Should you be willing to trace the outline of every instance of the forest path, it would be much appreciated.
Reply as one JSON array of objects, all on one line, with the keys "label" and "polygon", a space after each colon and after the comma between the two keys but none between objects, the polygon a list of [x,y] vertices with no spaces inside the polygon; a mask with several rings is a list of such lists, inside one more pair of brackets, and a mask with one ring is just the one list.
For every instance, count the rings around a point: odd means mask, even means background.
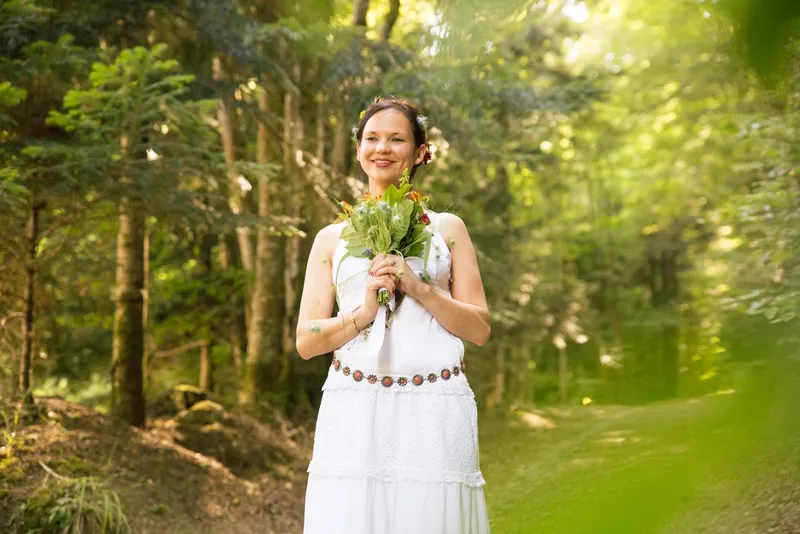
[{"label": "forest path", "polygon": [[634,407],[612,406],[575,407],[508,414],[486,414],[481,421],[481,458],[493,532],[500,534],[583,534],[628,533],[689,534],[800,533],[800,358],[793,357],[748,366],[734,389],[699,398],[684,399]]}]

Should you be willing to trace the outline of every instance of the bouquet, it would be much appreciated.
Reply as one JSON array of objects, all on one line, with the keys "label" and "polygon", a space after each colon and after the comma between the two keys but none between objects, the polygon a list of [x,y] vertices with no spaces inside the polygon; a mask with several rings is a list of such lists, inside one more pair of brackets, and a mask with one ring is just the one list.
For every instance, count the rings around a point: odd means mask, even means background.
[{"label": "bouquet", "polygon": [[[423,266],[427,265],[431,244],[432,234],[427,228],[431,221],[424,211],[425,196],[417,191],[412,191],[412,186],[409,182],[409,172],[407,168],[401,177],[399,189],[391,184],[380,198],[367,194],[354,207],[346,202],[338,202],[343,211],[339,215],[339,220],[348,222],[341,234],[341,238],[346,244],[346,253],[341,261],[351,256],[361,258],[373,259],[380,254],[396,254],[405,257],[417,256],[423,258]],[[389,304],[389,292],[382,289],[377,296],[379,304]]]}]

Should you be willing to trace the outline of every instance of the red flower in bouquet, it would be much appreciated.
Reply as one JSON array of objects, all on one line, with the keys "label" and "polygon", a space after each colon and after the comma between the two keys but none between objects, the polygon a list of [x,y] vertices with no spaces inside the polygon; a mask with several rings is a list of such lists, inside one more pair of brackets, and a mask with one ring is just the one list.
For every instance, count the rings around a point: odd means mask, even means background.
[{"label": "red flower in bouquet", "polygon": [[429,225],[431,222],[429,217],[427,213],[423,213],[420,218],[420,222],[421,222],[425,225]]}]

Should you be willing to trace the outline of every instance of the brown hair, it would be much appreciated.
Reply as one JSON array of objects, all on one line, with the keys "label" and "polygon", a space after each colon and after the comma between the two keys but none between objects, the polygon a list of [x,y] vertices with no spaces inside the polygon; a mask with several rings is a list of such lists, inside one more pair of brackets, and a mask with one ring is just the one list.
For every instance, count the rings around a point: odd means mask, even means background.
[{"label": "brown hair", "polygon": [[[365,126],[369,119],[377,113],[384,110],[390,109],[394,109],[402,113],[410,123],[414,139],[415,149],[424,144],[427,144],[427,136],[423,126],[424,118],[416,106],[411,102],[407,100],[394,98],[395,97],[383,98],[377,97],[374,102],[367,107],[362,114],[355,129],[355,138],[358,143],[361,142]],[[419,165],[427,163],[430,158],[430,151],[428,151],[422,163],[414,165],[410,172],[411,177],[413,177]]]}]

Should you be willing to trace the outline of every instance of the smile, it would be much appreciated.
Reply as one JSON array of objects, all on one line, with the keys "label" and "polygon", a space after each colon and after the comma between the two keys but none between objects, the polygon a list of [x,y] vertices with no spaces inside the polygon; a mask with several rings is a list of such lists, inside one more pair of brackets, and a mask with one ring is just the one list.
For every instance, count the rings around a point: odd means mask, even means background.
[{"label": "smile", "polygon": [[380,167],[387,167],[393,164],[394,162],[389,160],[385,160],[379,159],[381,160],[372,160],[372,162],[375,166]]}]

